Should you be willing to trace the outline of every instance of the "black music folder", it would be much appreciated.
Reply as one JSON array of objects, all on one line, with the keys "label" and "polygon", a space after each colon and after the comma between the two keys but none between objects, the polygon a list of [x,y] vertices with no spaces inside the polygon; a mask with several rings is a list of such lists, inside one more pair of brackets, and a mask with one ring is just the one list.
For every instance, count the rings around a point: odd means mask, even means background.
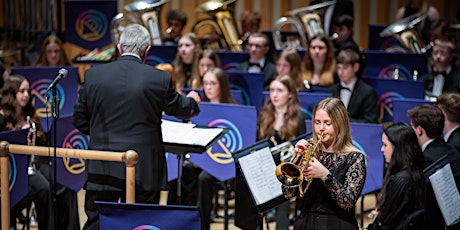
[{"label": "black music folder", "polygon": [[192,124],[162,120],[162,128],[163,142],[165,147],[165,151],[171,153],[177,154],[190,153],[203,153],[225,134],[229,130],[224,128],[209,127],[205,126],[200,126]]}]

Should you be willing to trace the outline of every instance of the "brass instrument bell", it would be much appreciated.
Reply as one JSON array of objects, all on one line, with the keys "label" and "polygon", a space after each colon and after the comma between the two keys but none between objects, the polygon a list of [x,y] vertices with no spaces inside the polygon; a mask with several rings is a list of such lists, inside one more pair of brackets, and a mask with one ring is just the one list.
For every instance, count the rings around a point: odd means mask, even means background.
[{"label": "brass instrument bell", "polygon": [[419,33],[415,27],[418,23],[422,22],[427,16],[425,12],[424,14],[420,15],[415,14],[402,19],[399,21],[390,25],[383,30],[379,35],[382,37],[393,36],[399,41],[400,41],[404,48],[412,52],[419,53],[425,53],[427,50]]},{"label": "brass instrument bell", "polygon": [[221,49],[227,49],[235,51],[241,51],[243,50],[241,46],[242,41],[239,37],[236,24],[234,20],[233,13],[233,3],[237,0],[209,0],[196,8],[196,11],[208,14],[213,18],[211,19],[204,19],[199,21],[193,26],[192,30],[198,37],[202,37],[199,31],[202,27],[207,25],[212,27],[218,38],[218,44],[210,45],[210,48]]}]

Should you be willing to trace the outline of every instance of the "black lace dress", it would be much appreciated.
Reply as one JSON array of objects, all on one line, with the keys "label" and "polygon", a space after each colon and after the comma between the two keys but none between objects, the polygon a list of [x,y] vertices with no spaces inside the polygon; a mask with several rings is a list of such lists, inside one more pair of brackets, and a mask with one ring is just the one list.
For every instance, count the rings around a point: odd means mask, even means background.
[{"label": "black lace dress", "polygon": [[[364,154],[357,152],[346,153],[342,154],[320,151],[318,160],[333,174],[332,180],[325,182],[319,179],[315,178],[312,182],[303,199],[302,212],[294,224],[294,229],[310,229],[314,230],[323,229],[359,229],[354,213],[355,211],[354,207],[361,194],[364,185],[366,173],[365,158]],[[292,197],[298,194],[298,188],[288,188],[283,186],[283,192],[286,197]]]}]

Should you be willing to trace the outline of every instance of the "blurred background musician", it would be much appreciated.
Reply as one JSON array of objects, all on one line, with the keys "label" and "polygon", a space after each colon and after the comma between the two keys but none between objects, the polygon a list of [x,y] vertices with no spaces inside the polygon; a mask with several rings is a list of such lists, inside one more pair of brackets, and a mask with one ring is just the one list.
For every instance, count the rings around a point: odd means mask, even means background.
[{"label": "blurred background musician", "polygon": [[295,49],[287,48],[282,51],[278,56],[276,63],[276,74],[274,77],[283,75],[287,75],[291,77],[294,81],[296,88],[297,92],[304,91],[308,91],[308,90],[303,83],[302,76],[302,67],[301,58],[299,54]]},{"label": "blurred background musician", "polygon": [[176,57],[174,61],[174,69],[176,77],[176,88],[192,88],[192,81],[200,81],[200,78],[198,70],[198,56],[201,51],[200,41],[194,33],[186,33],[179,39],[177,52]]},{"label": "blurred background musician", "polygon": [[167,12],[166,17],[167,26],[166,35],[163,40],[164,44],[177,44],[179,40],[182,35],[183,30],[186,25],[187,21],[187,15],[182,10],[178,9],[171,9],[171,10]]},{"label": "blurred background musician", "polygon": [[[30,86],[30,82],[24,77],[20,75],[13,75],[6,78],[4,86],[0,91],[2,97],[0,107],[0,131],[27,129],[31,129],[31,122],[35,123],[36,127],[36,144],[46,146],[46,137],[42,129],[41,123],[35,112],[35,108],[32,104],[32,98]],[[15,206],[10,209],[10,225],[16,225],[16,218],[25,208],[30,207],[32,202],[34,202],[37,218],[39,230],[43,230],[52,229],[52,225],[51,198],[50,185],[44,174],[38,168],[34,174],[28,175],[28,192]],[[34,165],[37,166],[35,161]]]},{"label": "blurred background musician", "polygon": [[460,154],[460,94],[456,93],[442,93],[437,99],[435,105],[442,110],[444,117],[444,122],[443,137],[446,142],[452,146],[456,148],[456,149]]},{"label": "blurred background musician", "polygon": [[249,60],[238,64],[235,70],[242,71],[246,71],[252,73],[264,73],[264,88],[268,87],[276,71],[276,67],[274,63],[269,59],[268,55],[272,54],[270,53],[269,39],[265,34],[258,32],[251,34],[248,39],[249,55]]},{"label": "blurred background musician", "polygon": [[303,65],[303,81],[312,86],[328,87],[334,84],[334,75],[336,64],[333,45],[331,40],[327,37],[321,34],[318,34],[311,39],[308,44],[308,48],[305,54]]},{"label": "blurred background musician", "polygon": [[219,57],[215,51],[211,49],[204,49],[199,53],[198,58],[198,63],[197,61],[198,66],[198,70],[200,78],[199,81],[195,79],[192,82],[192,88],[202,88],[202,82],[204,75],[208,70],[212,68],[219,67],[220,69],[221,65],[220,59]]},{"label": "blurred background musician", "polygon": [[[203,89],[202,102],[219,103],[238,104],[231,96],[230,87],[226,73],[221,68],[213,67],[206,71],[203,77]],[[200,209],[202,225],[202,230],[208,230],[212,221],[211,214],[213,197],[216,193],[218,188],[221,186],[221,182],[203,169],[198,176],[198,188],[197,205]]]}]

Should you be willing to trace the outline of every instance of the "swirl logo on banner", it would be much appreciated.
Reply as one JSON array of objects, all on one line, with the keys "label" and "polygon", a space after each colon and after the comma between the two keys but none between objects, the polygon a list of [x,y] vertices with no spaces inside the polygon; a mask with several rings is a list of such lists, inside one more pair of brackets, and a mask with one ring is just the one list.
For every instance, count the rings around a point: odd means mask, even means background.
[{"label": "swirl logo on banner", "polygon": [[[75,149],[79,149],[88,150],[89,138],[90,137],[82,135],[77,129],[75,129],[70,132],[67,135],[64,139],[63,144],[62,143],[63,148]],[[80,174],[84,172],[85,168],[85,163],[83,159],[81,158],[73,158],[63,157],[63,162],[66,168],[70,173],[75,174]]]},{"label": "swirl logo on banner", "polygon": [[387,121],[391,121],[393,116],[393,105],[392,101],[396,98],[401,99],[405,97],[399,93],[395,92],[386,92],[379,96],[377,104],[379,109],[379,117],[378,119],[379,123],[385,122]]},{"label": "swirl logo on banner", "polygon": [[[50,98],[52,93],[46,91],[48,87],[51,83],[53,79],[40,79],[35,81],[31,85],[32,95],[34,96],[33,103],[36,108],[37,115],[41,118],[48,118],[52,116],[51,110],[47,106],[47,97]],[[64,90],[60,84],[57,84],[56,87],[57,96],[60,100],[59,103],[59,110],[61,110],[64,105],[65,101],[65,94]]]},{"label": "swirl logo on banner", "polygon": [[398,79],[412,80],[412,74],[408,69],[408,68],[402,65],[395,64],[391,64],[384,67],[383,67],[378,76],[380,78],[394,79],[394,76],[393,76],[395,68],[399,69],[398,70]]},{"label": "swirl logo on banner", "polygon": [[90,41],[96,41],[100,39],[107,33],[108,28],[108,21],[104,13],[94,9],[90,9],[82,12],[78,17],[75,23],[75,28],[76,32],[83,40]]},{"label": "swirl logo on banner", "polygon": [[133,230],[161,230],[161,229],[155,226],[149,225],[143,225],[133,228]]},{"label": "swirl logo on banner", "polygon": [[218,163],[223,164],[228,164],[234,161],[233,160],[231,152],[234,152],[242,148],[243,140],[240,132],[236,125],[230,121],[223,119],[218,119],[211,121],[208,125],[209,127],[213,127],[228,128],[229,130],[217,143],[219,144],[214,147],[220,146],[220,149],[212,147],[208,149],[207,153],[211,159]]}]

